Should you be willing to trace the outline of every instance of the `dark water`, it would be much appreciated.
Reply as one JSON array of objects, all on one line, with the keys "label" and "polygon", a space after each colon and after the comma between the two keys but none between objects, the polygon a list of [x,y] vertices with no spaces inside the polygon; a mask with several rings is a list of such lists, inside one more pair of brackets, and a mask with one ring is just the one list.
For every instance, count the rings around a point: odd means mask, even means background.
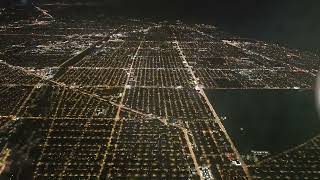
[{"label": "dark water", "polygon": [[244,154],[251,150],[266,150],[272,153],[280,152],[300,144],[320,133],[320,121],[315,106],[313,90],[209,90],[207,93],[219,116],[224,116],[228,117],[223,122],[231,137],[236,144],[240,152]]}]

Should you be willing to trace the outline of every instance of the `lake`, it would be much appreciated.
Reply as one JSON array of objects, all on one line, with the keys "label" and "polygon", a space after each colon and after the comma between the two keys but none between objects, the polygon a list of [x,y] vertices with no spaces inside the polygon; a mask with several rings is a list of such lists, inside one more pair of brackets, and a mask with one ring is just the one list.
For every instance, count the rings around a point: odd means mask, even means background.
[{"label": "lake", "polygon": [[320,121],[316,110],[314,96],[314,91],[310,90],[273,90],[259,89],[242,90],[229,89],[231,90],[207,90],[206,92],[215,109],[220,117],[226,116],[226,119],[222,121],[229,134],[235,143],[241,154],[245,154],[252,150],[268,151],[271,153],[277,153],[300,144],[320,133]]}]

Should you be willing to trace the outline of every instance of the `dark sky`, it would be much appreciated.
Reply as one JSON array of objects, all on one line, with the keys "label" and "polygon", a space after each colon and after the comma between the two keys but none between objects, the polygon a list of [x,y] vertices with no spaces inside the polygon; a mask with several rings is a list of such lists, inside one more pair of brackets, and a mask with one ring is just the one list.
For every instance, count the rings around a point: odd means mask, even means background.
[{"label": "dark sky", "polygon": [[[226,31],[246,37],[278,42],[295,48],[310,49],[320,49],[320,0],[34,0],[40,3],[53,2],[61,2],[70,3],[81,2],[100,3],[99,7],[91,9],[87,9],[88,13],[95,16],[95,9],[99,8],[99,10],[107,15],[134,17],[139,17],[141,18],[148,17],[166,20],[173,20],[180,19],[185,22],[214,24]],[[3,2],[7,0],[0,0]]]},{"label": "dark sky", "polygon": [[242,36],[264,40],[274,41],[295,48],[307,49],[311,50],[320,48],[320,0],[112,0],[108,0],[108,9],[115,10],[120,14],[136,15],[143,17],[156,17],[166,19],[182,19],[186,21],[214,24],[223,29],[229,32],[238,34]]},{"label": "dark sky", "polygon": [[[104,4],[103,9],[106,14],[115,15],[119,15],[131,17],[149,17],[167,20],[181,19],[185,22],[214,24],[226,31],[240,35],[245,37],[278,42],[289,47],[313,50],[320,48],[320,0],[89,0],[59,0],[67,2],[98,2]],[[53,0],[45,0],[53,2]]]}]

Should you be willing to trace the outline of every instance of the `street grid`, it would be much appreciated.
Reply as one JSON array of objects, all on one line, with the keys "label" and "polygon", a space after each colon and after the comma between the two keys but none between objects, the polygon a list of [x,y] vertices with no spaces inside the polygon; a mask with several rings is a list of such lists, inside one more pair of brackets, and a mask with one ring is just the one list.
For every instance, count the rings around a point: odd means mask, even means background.
[{"label": "street grid", "polygon": [[[237,39],[218,30],[213,26],[139,22],[129,25],[125,23],[105,26],[88,22],[70,23],[56,21],[44,28],[36,25],[34,29],[26,28],[1,28],[0,37],[2,42],[0,46],[0,105],[1,129],[10,129],[13,122],[21,122],[14,126],[22,127],[27,126],[33,134],[26,142],[33,142],[26,154],[31,161],[32,177],[36,179],[52,178],[67,179],[145,178],[150,179],[168,178],[221,179],[283,178],[288,176],[294,178],[295,174],[287,172],[274,175],[267,170],[280,160],[267,160],[256,166],[250,167],[244,162],[224,127],[219,116],[205,94],[205,89],[259,89],[290,89],[294,88],[311,89],[320,63],[318,56],[260,42]],[[7,131],[6,135],[1,136],[1,149],[8,149],[8,136],[15,136],[16,131]],[[320,177],[319,171],[310,174],[306,171],[299,171],[301,176]],[[61,66],[71,57],[73,61],[66,67]],[[318,161],[319,153],[313,156],[313,165]],[[235,166],[232,161],[239,161],[242,165]],[[93,49],[89,52],[84,51],[92,45]],[[297,152],[292,152],[294,158],[302,149]],[[285,158],[287,153],[280,157]]]}]

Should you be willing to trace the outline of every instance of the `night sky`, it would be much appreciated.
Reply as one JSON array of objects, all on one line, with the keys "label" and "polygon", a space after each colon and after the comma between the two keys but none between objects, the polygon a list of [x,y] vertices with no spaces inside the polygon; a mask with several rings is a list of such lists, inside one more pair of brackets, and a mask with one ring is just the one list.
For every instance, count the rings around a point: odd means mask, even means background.
[{"label": "night sky", "polygon": [[115,9],[120,9],[118,13],[146,17],[156,17],[166,19],[181,19],[187,22],[214,24],[223,29],[229,32],[235,33],[245,37],[278,42],[285,45],[295,48],[310,49],[320,48],[320,0],[160,0],[122,0],[118,1],[114,0],[113,3],[109,3],[111,8],[114,4]]},{"label": "night sky", "polygon": [[[73,2],[100,3],[99,7],[106,15],[145,18],[152,18],[156,20],[173,20],[180,19],[187,23],[203,23],[216,25],[223,30],[245,37],[281,43],[282,44],[290,47],[311,50],[320,49],[320,0],[89,0],[34,0],[40,4],[48,2],[52,3],[56,2],[75,3]],[[88,9],[89,13],[93,9]],[[96,11],[92,11],[93,16]],[[2,2],[7,0],[0,0]]]}]

